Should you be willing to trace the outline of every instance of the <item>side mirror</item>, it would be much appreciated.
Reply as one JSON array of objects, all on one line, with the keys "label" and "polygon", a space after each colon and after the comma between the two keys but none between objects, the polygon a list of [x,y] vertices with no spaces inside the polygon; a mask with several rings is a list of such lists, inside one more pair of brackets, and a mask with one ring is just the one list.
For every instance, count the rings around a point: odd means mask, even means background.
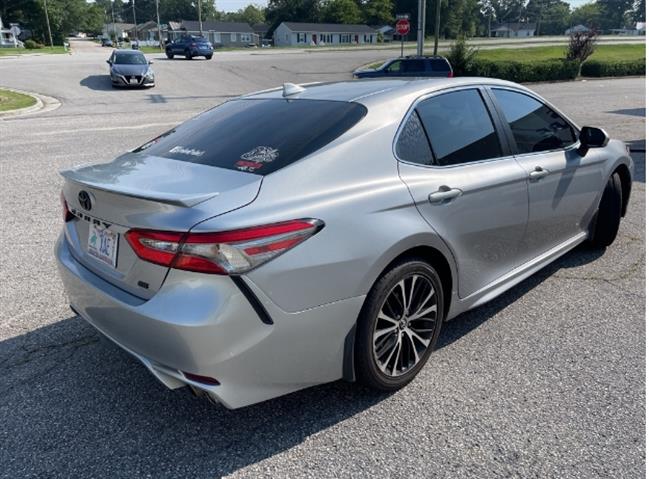
[{"label": "side mirror", "polygon": [[148,63],[150,65],[154,63],[152,60],[149,60]]},{"label": "side mirror", "polygon": [[604,130],[594,127],[583,126],[581,130],[579,136],[580,145],[578,151],[580,155],[584,156],[590,148],[596,148],[605,147],[609,141],[609,136]]},{"label": "side mirror", "polygon": [[109,60],[106,60],[106,63],[110,65],[113,63]]}]

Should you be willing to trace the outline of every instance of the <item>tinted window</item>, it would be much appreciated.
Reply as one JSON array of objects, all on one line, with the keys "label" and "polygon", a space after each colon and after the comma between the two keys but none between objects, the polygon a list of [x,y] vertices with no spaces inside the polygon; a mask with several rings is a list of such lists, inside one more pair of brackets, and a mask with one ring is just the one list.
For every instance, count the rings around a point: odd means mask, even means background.
[{"label": "tinted window", "polygon": [[147,64],[147,61],[143,54],[139,53],[130,53],[116,52],[114,56],[114,63],[117,64],[141,64],[139,65]]},{"label": "tinted window", "polygon": [[318,150],[338,137],[358,122],[368,111],[359,103],[315,100],[245,99],[230,101],[208,111],[153,140],[134,151],[178,160],[265,175],[284,167]]},{"label": "tinted window", "polygon": [[408,60],[404,62],[404,72],[416,73],[420,73],[425,71],[425,60]]},{"label": "tinted window", "polygon": [[416,107],[431,144],[436,163],[440,165],[450,165],[478,161],[502,156],[501,148],[491,119],[479,92],[474,89],[443,94],[423,101]]},{"label": "tinted window", "polygon": [[396,154],[402,160],[414,163],[429,165],[433,164],[433,158],[431,150],[418,114],[415,110],[409,117],[402,129],[396,145]]},{"label": "tinted window", "polygon": [[557,113],[542,103],[527,95],[507,90],[492,89],[511,128],[519,153],[527,153],[564,148],[573,144],[576,140],[575,133],[572,127]]},{"label": "tinted window", "polygon": [[450,69],[449,64],[443,59],[432,59],[430,60],[429,61],[431,66],[431,70],[434,71],[448,72]]}]

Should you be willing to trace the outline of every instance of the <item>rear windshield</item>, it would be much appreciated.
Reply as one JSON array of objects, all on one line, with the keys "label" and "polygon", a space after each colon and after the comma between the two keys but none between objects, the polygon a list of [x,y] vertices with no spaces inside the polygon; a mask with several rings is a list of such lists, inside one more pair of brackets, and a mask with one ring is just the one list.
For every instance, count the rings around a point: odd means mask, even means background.
[{"label": "rear windshield", "polygon": [[208,111],[149,142],[133,151],[194,163],[266,175],[291,164],[323,147],[347,131],[366,115],[367,109],[358,103],[316,100],[252,99],[230,101]]}]

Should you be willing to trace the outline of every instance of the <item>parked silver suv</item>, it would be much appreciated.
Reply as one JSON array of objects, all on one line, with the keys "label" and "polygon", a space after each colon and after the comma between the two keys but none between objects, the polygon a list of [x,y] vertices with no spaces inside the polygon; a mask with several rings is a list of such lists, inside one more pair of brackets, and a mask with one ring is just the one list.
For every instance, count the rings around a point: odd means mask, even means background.
[{"label": "parked silver suv", "polygon": [[579,127],[529,89],[509,82],[477,78],[359,81],[301,86],[293,85],[236,98],[198,116],[109,163],[64,171],[63,202],[65,226],[56,247],[60,273],[74,311],[137,358],[170,389],[188,385],[230,408],[240,407],[320,383],[346,378],[389,391],[404,386],[418,373],[433,350],[444,320],[487,302],[584,241],[603,248],[613,242],[629,198],[633,165],[625,145],[596,128]]}]

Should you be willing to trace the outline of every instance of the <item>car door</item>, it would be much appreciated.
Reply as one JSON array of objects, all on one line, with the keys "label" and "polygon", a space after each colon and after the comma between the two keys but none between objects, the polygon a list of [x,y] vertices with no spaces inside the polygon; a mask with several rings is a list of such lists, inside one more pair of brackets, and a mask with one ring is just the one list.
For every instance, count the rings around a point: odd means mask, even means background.
[{"label": "car door", "polygon": [[426,61],[423,59],[410,59],[402,61],[402,76],[411,76],[409,77],[426,76]]},{"label": "car door", "polygon": [[529,259],[534,258],[556,246],[586,232],[602,182],[602,156],[595,154],[581,156],[578,152],[578,129],[541,99],[523,91],[508,88],[492,87],[490,91],[495,101],[495,105],[504,121],[507,134],[517,161],[526,170],[530,210],[528,226],[524,243]]},{"label": "car door", "polygon": [[399,160],[399,174],[408,187],[420,213],[445,242],[453,253],[458,269],[459,296],[463,298],[483,288],[523,263],[520,245],[524,237],[528,214],[526,174],[511,154],[502,127],[497,121],[490,101],[481,87],[471,87],[445,91],[418,100],[402,124],[395,145],[395,153]]}]

